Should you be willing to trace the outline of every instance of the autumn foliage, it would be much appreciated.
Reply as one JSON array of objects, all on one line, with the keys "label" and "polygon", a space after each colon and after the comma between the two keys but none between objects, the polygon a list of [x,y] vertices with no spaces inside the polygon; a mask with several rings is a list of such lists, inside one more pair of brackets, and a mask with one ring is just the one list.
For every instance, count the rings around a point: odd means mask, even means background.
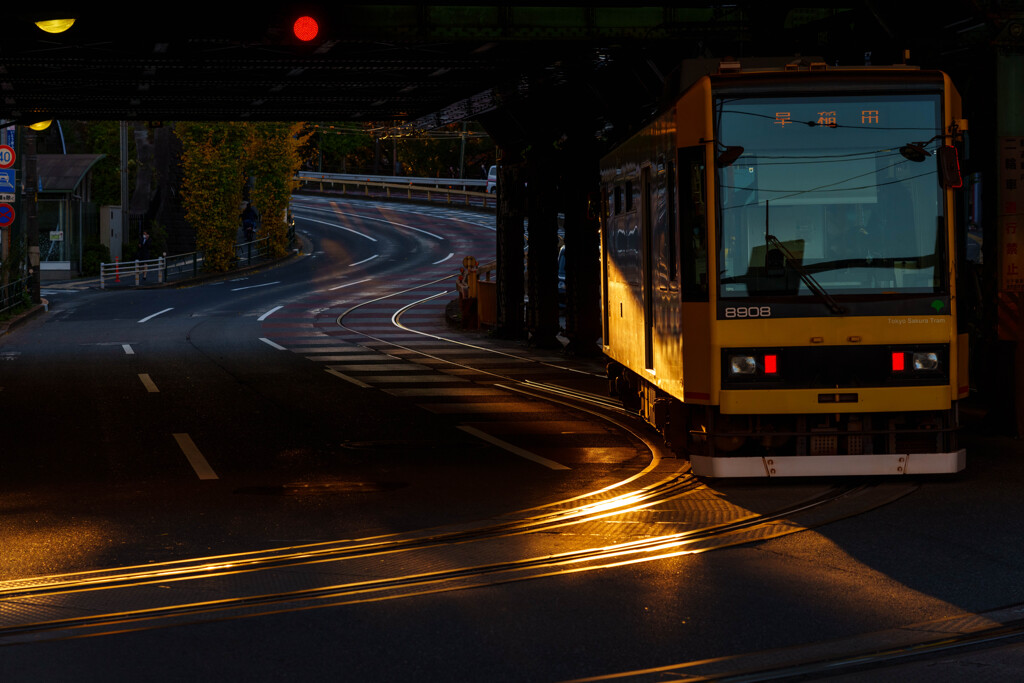
[{"label": "autumn foliage", "polygon": [[250,122],[178,122],[174,130],[183,143],[182,164],[182,198],[186,219],[195,229],[197,250],[204,252],[207,270],[222,271],[230,269],[234,262],[234,248],[238,234],[245,185],[251,176],[254,182],[248,198],[261,216],[261,236],[268,237],[271,254],[282,257],[287,251],[287,232],[285,217],[291,192],[295,186],[294,176],[302,163],[298,151],[304,139],[298,134],[303,124]]}]

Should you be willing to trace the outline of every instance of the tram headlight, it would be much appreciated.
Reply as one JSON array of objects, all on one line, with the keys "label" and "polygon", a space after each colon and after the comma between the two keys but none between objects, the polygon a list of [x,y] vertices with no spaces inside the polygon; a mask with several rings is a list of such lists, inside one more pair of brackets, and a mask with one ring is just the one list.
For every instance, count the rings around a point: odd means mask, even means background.
[{"label": "tram headlight", "polygon": [[934,371],[938,369],[939,365],[938,355],[934,352],[914,352],[912,360],[914,371]]},{"label": "tram headlight", "polygon": [[757,360],[754,356],[746,355],[734,355],[730,357],[730,375],[750,375],[756,373],[758,364]]}]

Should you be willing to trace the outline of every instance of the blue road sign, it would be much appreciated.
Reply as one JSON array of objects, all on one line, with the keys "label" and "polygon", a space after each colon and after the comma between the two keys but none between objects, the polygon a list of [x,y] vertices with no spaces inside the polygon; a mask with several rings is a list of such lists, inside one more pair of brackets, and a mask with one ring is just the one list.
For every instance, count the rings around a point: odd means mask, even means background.
[{"label": "blue road sign", "polygon": [[15,192],[16,186],[16,169],[0,169],[0,193],[11,193]]}]

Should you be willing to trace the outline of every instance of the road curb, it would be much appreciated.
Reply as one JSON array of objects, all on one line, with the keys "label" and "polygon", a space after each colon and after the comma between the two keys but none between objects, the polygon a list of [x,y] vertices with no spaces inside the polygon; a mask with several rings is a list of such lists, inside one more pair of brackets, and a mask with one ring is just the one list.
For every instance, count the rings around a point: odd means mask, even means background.
[{"label": "road curb", "polygon": [[222,272],[208,273],[185,279],[127,287],[111,288],[104,291],[116,291],[120,289],[146,290],[185,287],[202,284],[212,281],[234,277],[241,273],[249,273],[266,268],[277,267],[299,256],[302,251],[298,249],[294,249],[284,256],[254,264],[244,266],[228,271]]},{"label": "road curb", "polygon": [[0,337],[5,336],[41,313],[48,311],[49,302],[45,298],[39,303],[6,321],[0,323]]}]

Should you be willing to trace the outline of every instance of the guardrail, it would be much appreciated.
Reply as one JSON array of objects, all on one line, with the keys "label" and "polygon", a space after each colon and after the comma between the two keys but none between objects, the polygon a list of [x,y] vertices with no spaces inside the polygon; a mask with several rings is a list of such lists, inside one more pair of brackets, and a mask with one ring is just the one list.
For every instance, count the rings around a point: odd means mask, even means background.
[{"label": "guardrail", "polygon": [[0,314],[4,314],[25,302],[25,292],[27,292],[28,278],[23,278],[0,287]]},{"label": "guardrail", "polygon": [[[122,285],[137,286],[148,279],[149,273],[153,272],[155,284],[198,277],[205,260],[204,252],[197,252],[168,256],[162,256],[155,259],[105,263],[100,263],[100,289],[106,289],[108,285]],[[235,244],[234,249],[235,262],[233,268],[248,266],[256,262],[269,259],[269,238],[265,237],[250,242]]]},{"label": "guardrail", "polygon": [[140,280],[147,280],[150,272],[154,273],[154,280],[158,283],[164,282],[165,258],[161,256],[156,259],[138,260],[121,262],[117,260],[113,263],[100,263],[100,288],[105,289],[109,279],[113,278],[113,283],[122,285],[122,278],[125,284],[132,283],[136,286],[140,285]]},{"label": "guardrail", "polygon": [[[457,203],[469,206],[481,206],[486,209],[495,207],[497,202],[495,194],[482,191],[486,186],[487,180],[342,174],[336,174],[309,172],[300,172],[296,178],[303,184],[318,184],[322,192],[325,184],[330,185],[332,190],[345,194],[354,194],[370,198],[381,197],[389,199],[398,198],[425,200],[429,202],[437,201],[449,204]],[[468,188],[481,187],[480,191]]]}]

